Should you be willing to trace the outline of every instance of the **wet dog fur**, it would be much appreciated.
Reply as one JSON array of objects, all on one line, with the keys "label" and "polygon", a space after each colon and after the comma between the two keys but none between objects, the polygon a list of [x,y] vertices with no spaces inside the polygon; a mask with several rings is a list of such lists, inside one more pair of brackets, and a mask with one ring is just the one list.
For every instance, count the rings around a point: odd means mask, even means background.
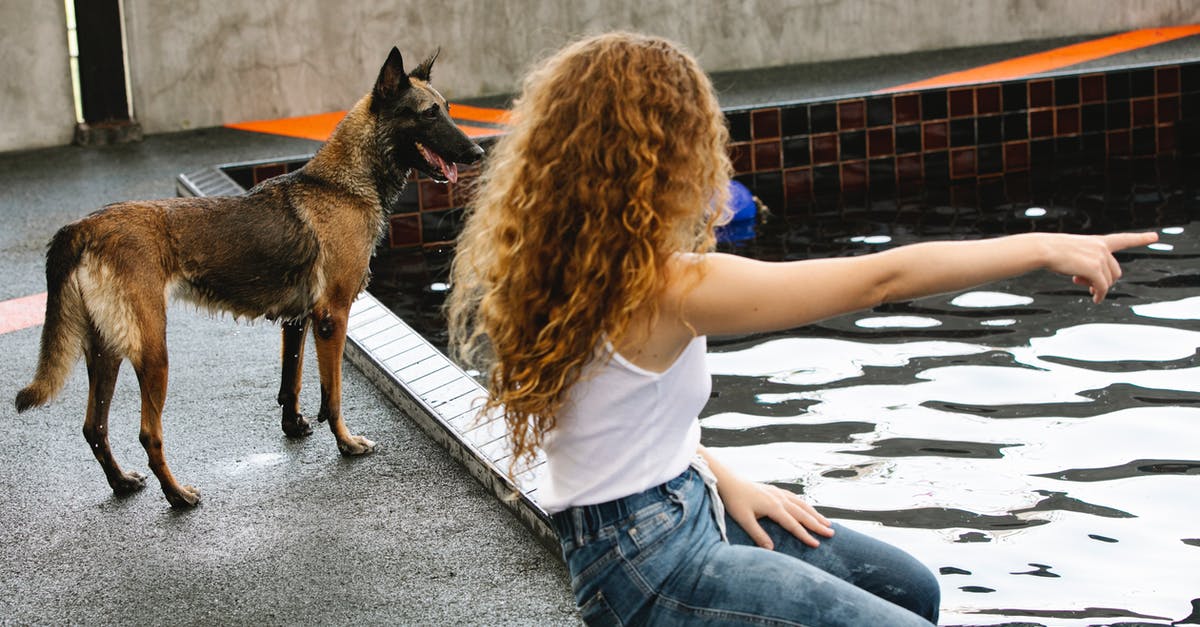
[{"label": "wet dog fur", "polygon": [[343,455],[371,452],[375,443],[348,430],[341,414],[341,365],[351,301],[367,286],[369,261],[386,225],[386,218],[413,169],[441,183],[457,179],[457,163],[476,163],[484,151],[451,122],[446,100],[428,83],[436,53],[406,74],[400,52],[393,48],[371,91],[351,109],[328,140],[302,169],[265,181],[242,196],[171,199],[115,203],[60,229],[49,243],[47,255],[47,309],[34,381],[16,395],[18,412],[49,402],[60,390],[81,353],[86,359],[89,387],[83,433],[115,494],[126,494],[144,487],[145,475],[122,469],[113,457],[108,440],[109,403],[122,361],[128,359],[138,377],[141,397],[140,439],[167,501],[176,508],[197,505],[200,491],[173,478],[162,452],[162,414],[167,385],[166,308],[170,296],[242,318],[282,321],[282,380],[278,396],[284,433],[297,438],[313,431],[298,407],[305,336],[312,327],[320,376],[321,404],[317,419],[328,422]]}]

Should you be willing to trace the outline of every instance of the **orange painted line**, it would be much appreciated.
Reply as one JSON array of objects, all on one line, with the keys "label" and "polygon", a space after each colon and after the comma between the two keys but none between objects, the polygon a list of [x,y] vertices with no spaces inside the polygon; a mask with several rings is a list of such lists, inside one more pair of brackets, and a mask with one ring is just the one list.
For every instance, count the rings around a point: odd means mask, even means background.
[{"label": "orange painted line", "polygon": [[[321,141],[326,141],[346,113],[346,110],[327,113],[270,120],[262,120],[225,124],[227,128]],[[508,124],[509,112],[505,110],[476,107],[452,103],[450,109],[453,118],[469,121],[499,124]],[[470,137],[482,137],[500,134],[502,131],[469,125],[458,124]]]},{"label": "orange painted line", "polygon": [[0,334],[11,332],[43,324],[45,316],[47,294],[42,293],[0,302]]},{"label": "orange painted line", "polygon": [[224,126],[228,128],[321,141],[327,140],[340,121],[346,115],[346,110],[328,113],[271,120],[262,120],[228,124]]},{"label": "orange painted line", "polygon": [[472,126],[459,123],[457,126],[471,138],[481,138],[494,136],[502,134],[507,131],[504,129]]},{"label": "orange painted line", "polygon": [[451,103],[450,108],[450,113],[453,118],[471,121],[488,123],[506,125],[511,123],[510,111],[501,109],[478,107],[461,104]]},{"label": "orange painted line", "polygon": [[1200,34],[1200,24],[1137,30],[1015,58],[962,71],[954,72],[884,89],[876,93],[889,93],[958,85],[1011,80],[1029,76],[1186,37]]}]

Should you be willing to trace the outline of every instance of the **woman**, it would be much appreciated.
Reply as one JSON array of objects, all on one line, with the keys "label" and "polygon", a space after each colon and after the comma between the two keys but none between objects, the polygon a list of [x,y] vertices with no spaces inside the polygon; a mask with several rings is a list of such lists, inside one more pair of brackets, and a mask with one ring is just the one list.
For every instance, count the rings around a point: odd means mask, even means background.
[{"label": "woman", "polygon": [[692,57],[672,43],[652,37],[616,32],[572,43],[530,73],[514,111],[513,129],[492,150],[459,240],[448,307],[452,342],[460,359],[487,372],[491,409],[502,411],[509,428],[516,474],[542,450],[546,459],[537,500],[552,515],[583,617],[590,624],[648,624],[911,625],[937,621],[938,584],[929,570],[902,551],[829,521],[795,494],[740,478],[701,448],[697,417],[712,387],[705,366],[705,336],[779,330],[883,303],[954,290],[1044,267],[1073,277],[1100,301],[1121,272],[1110,251],[1155,241],[1154,234],[1095,237],[1031,233],[984,241],[920,243],[868,256],[770,263],[710,252],[728,181],[727,132],[709,80]]}]

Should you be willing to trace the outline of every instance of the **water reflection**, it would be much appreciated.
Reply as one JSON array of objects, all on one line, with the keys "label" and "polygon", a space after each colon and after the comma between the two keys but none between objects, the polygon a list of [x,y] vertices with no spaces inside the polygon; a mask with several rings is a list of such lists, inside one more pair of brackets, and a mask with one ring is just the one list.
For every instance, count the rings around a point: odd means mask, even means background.
[{"label": "water reflection", "polygon": [[[924,239],[989,235],[1038,228],[1087,232],[1161,227],[1164,245],[1119,254],[1126,273],[1099,307],[1065,278],[1042,272],[971,291],[898,304],[776,335],[711,342],[710,366],[717,375],[716,397],[702,420],[705,440],[725,461],[751,477],[804,492],[824,513],[911,550],[941,575],[944,625],[1079,625],[1200,623],[1200,542],[1195,521],[1200,520],[1200,309],[1195,259],[1200,258],[1200,198],[1193,188],[1143,185],[1130,193],[1109,187],[1088,210],[1059,201],[1055,193],[991,214],[985,208],[929,206],[917,212],[831,205],[813,207],[806,216],[776,220],[737,251],[766,260],[851,255]],[[850,234],[886,233],[890,243]],[[1141,203],[1157,203],[1153,212],[1138,212]]]},{"label": "water reflection", "polygon": [[1136,305],[1130,308],[1137,315],[1150,318],[1184,320],[1200,320],[1200,295],[1174,301],[1153,303],[1142,305]]},{"label": "water reflection", "polygon": [[862,328],[874,329],[883,328],[928,328],[940,326],[941,322],[933,318],[914,316],[883,316],[881,317],[875,317],[863,318],[855,321],[855,325]]},{"label": "water reflection", "polygon": [[[1110,607],[1109,616],[1182,618],[1200,581],[1200,550],[1181,554],[1200,514],[1200,485],[1200,379],[1197,361],[1200,331],[1142,323],[1147,319],[1122,306],[1124,322],[1095,322],[1026,332],[1027,339],[1000,346],[953,342],[875,342],[813,337],[756,338],[751,345],[709,355],[721,395],[734,395],[740,380],[754,381],[756,405],[713,413],[702,420],[706,442],[733,465],[756,478],[804,490],[827,514],[906,546],[942,574],[950,624],[1004,624],[1023,616],[1047,624],[1093,624],[1100,615],[1087,608]],[[802,402],[791,415],[760,416],[759,408]]]},{"label": "water reflection", "polygon": [[956,296],[950,300],[949,304],[957,307],[978,308],[1011,307],[1027,305],[1033,303],[1033,298],[1026,296],[999,292],[985,291],[971,291]]}]

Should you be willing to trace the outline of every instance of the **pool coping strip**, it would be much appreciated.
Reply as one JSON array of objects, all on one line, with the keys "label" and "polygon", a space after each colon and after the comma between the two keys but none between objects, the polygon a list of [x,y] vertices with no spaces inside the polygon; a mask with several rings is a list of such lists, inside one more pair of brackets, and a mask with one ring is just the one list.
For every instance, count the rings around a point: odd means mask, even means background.
[{"label": "pool coping strip", "polygon": [[[542,461],[520,477],[517,485],[508,479],[506,466],[511,454],[502,419],[479,421],[477,409],[487,394],[486,389],[368,292],[362,292],[352,305],[347,331],[346,358],[357,368],[422,430],[441,446],[522,522],[547,549],[556,555],[560,551],[557,537],[550,524],[549,516],[531,497],[531,488]],[[387,349],[401,340],[417,344],[394,354]],[[370,340],[389,335],[394,337],[383,342]],[[401,375],[407,369],[413,376]]]}]

